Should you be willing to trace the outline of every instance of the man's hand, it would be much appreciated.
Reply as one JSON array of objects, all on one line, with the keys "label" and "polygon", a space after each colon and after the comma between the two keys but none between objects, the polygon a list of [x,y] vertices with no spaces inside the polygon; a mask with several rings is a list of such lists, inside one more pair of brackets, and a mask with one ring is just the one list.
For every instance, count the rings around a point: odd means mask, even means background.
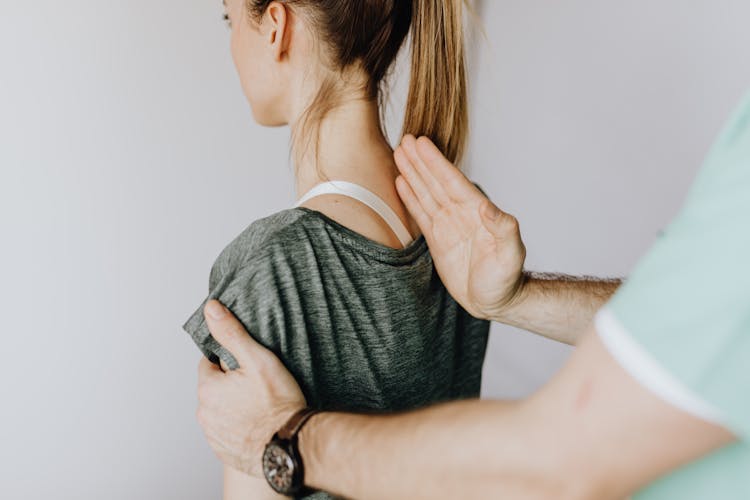
[{"label": "man's hand", "polygon": [[523,270],[526,250],[521,238],[517,220],[497,207],[453,165],[448,161],[427,137],[417,139],[407,134],[393,154],[402,176],[397,179],[396,185],[400,196],[420,227],[430,248],[438,273],[451,295],[473,316],[486,319],[497,319],[519,294],[524,283]]},{"label": "man's hand", "polygon": [[475,317],[497,321],[543,335],[561,342],[575,344],[595,313],[612,295],[622,282],[618,280],[523,272],[526,250],[521,238],[517,220],[499,209],[453,165],[446,159],[428,138],[406,135],[394,153],[396,163],[402,175],[395,181],[399,194],[421,229],[427,241],[438,273],[453,298]]},{"label": "man's hand", "polygon": [[237,370],[224,371],[203,357],[199,365],[197,418],[204,431],[209,444],[221,462],[241,472],[262,478],[261,460],[265,445],[294,412],[306,406],[306,401],[296,381],[274,354],[256,342],[237,319],[218,301],[210,300],[204,309],[204,315],[210,332],[221,345],[230,351],[240,365]]}]

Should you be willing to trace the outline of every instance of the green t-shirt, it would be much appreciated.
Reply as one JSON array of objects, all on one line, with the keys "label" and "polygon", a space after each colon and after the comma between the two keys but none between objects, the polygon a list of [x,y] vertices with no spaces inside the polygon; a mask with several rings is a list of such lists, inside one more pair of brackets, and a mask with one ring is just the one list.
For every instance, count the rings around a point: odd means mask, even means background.
[{"label": "green t-shirt", "polygon": [[750,94],[715,144],[679,215],[668,227],[622,288],[597,317],[597,331],[608,349],[631,375],[669,403],[699,417],[726,427],[738,437],[738,442],[723,448],[657,481],[639,493],[637,499],[699,499],[750,500],[750,99]]},{"label": "green t-shirt", "polygon": [[[309,405],[315,408],[360,412],[393,412],[413,409],[448,400],[479,397],[490,322],[471,317],[450,295],[439,277],[423,236],[404,249],[389,248],[369,239],[314,210],[301,207],[283,211],[257,221],[246,228],[221,252],[210,271],[208,295],[183,326],[204,355],[215,364],[221,359],[232,369],[238,368],[237,360],[211,336],[202,313],[207,299],[217,299],[227,306],[255,339],[278,355],[299,383]],[[317,500],[334,498],[321,491],[303,498]]]}]

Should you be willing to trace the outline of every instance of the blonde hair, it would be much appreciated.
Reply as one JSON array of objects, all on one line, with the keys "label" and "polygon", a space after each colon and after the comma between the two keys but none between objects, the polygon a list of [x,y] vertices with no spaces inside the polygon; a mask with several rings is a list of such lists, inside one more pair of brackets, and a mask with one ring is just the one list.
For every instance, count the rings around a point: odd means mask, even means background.
[{"label": "blonde hair", "polygon": [[450,161],[456,163],[460,162],[464,151],[469,129],[467,83],[463,26],[463,4],[461,0],[448,1],[418,0],[412,23],[412,50],[411,75],[403,133],[429,137],[441,150]]}]

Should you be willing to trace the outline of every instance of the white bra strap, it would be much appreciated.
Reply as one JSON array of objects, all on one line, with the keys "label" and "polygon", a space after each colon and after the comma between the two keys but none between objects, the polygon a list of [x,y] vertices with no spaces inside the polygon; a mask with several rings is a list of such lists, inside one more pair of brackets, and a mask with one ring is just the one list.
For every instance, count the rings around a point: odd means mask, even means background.
[{"label": "white bra strap", "polygon": [[326,194],[337,194],[347,196],[356,199],[376,212],[390,227],[404,247],[407,247],[413,240],[409,232],[391,207],[375,194],[360,185],[344,181],[329,181],[317,185],[305,194],[297,203],[294,207],[298,207],[314,197]]}]

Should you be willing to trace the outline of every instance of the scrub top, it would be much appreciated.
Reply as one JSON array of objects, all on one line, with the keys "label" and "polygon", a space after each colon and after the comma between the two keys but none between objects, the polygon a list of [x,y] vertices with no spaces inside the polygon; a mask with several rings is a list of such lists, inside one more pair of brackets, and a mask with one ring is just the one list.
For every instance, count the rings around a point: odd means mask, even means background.
[{"label": "scrub top", "polygon": [[738,437],[738,441],[658,480],[636,495],[635,499],[714,499],[731,500],[750,500],[750,97],[750,93],[715,143],[678,216],[667,228],[616,295],[596,316],[596,325],[599,336],[613,357],[637,380],[667,402],[698,417],[725,427]]}]

